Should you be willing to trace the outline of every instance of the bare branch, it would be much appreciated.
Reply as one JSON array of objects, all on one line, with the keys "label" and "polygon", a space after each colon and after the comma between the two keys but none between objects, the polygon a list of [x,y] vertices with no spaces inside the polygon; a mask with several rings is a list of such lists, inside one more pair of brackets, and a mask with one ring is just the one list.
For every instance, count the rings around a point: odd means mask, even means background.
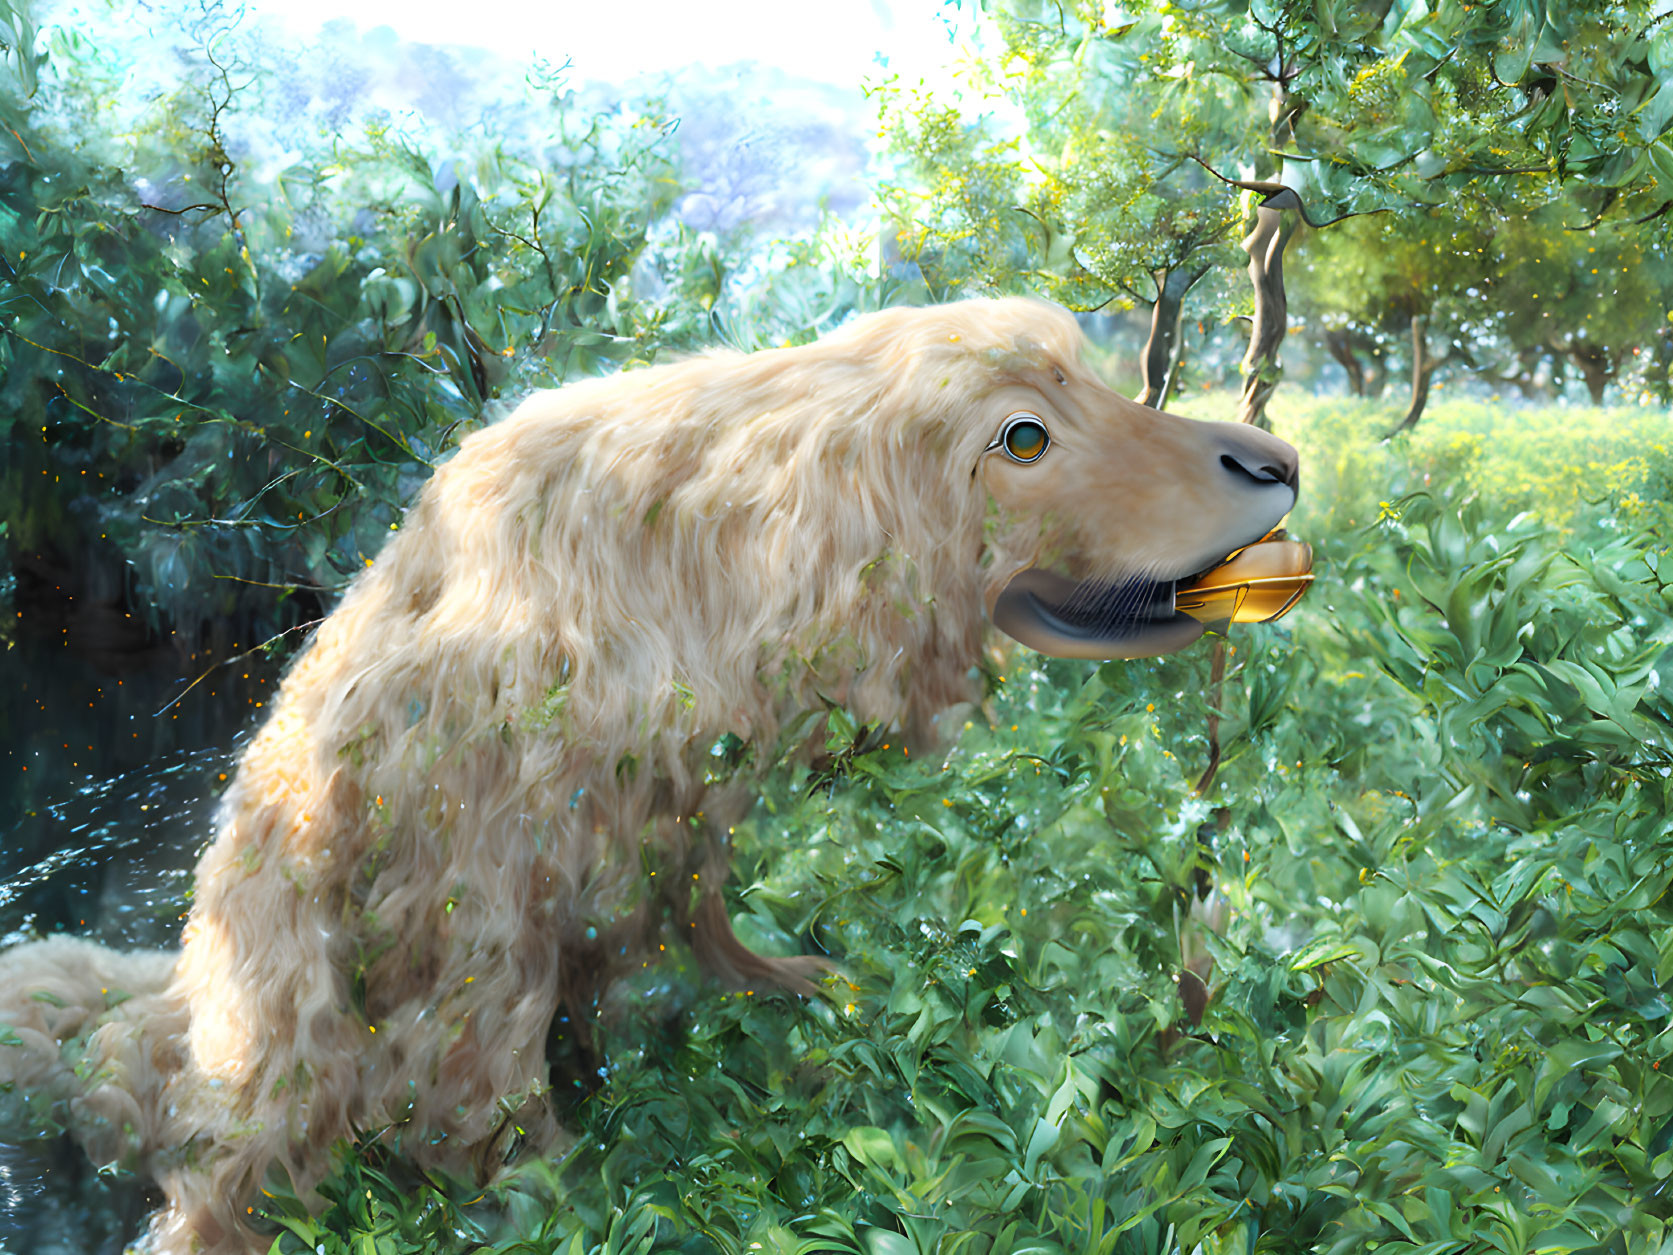
[{"label": "bare branch", "polygon": [[1311,229],[1319,230],[1349,218],[1387,211],[1392,207],[1383,206],[1374,209],[1348,211],[1327,219],[1315,222],[1309,214],[1299,194],[1285,184],[1270,181],[1233,179],[1219,173],[1200,158],[1193,156],[1194,160],[1216,179],[1228,185],[1260,194],[1262,198],[1259,208],[1277,210],[1294,210]]}]

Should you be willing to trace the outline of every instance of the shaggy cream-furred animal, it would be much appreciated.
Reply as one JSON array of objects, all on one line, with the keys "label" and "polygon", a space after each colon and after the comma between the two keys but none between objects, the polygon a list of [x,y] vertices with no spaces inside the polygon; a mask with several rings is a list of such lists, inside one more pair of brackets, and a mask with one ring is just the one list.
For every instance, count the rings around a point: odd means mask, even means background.
[{"label": "shaggy cream-furred animal", "polygon": [[1294,503],[1295,451],[1259,430],[1160,415],[1111,393],[1082,362],[1083,337],[1066,312],[1011,298],[874,313],[807,347],[708,355],[532,396],[506,420],[468,436],[298,659],[227,788],[177,955],[122,955],[58,937],[0,955],[0,1082],[52,1102],[96,1158],[154,1174],[168,1197],[152,1226],[157,1251],[262,1252],[246,1210],[267,1173],[279,1169],[308,1192],[342,1139],[378,1129],[418,1162],[484,1178],[504,1161],[509,1113],[537,1148],[558,1133],[545,1105],[547,1031],[560,1007],[584,1012],[617,974],[678,934],[718,977],[812,991],[820,962],[760,959],[734,939],[723,904],[728,828],[753,801],[748,770],[715,782],[711,746],[734,733],[760,765],[822,746],[805,715],[841,702],[858,717],[922,739],[938,712],[969,697],[988,610],[1019,572],[1050,569],[1090,593],[1077,604],[1026,606],[1101,656],[1156,652],[1184,641],[1155,638],[1151,594],[1266,533]]}]

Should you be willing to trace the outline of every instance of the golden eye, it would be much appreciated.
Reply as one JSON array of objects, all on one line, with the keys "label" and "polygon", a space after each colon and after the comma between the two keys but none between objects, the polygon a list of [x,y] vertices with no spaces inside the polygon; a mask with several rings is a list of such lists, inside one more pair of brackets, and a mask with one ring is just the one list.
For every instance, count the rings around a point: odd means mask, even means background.
[{"label": "golden eye", "polygon": [[1036,415],[1020,412],[1009,419],[1001,433],[1000,444],[1007,456],[1019,463],[1031,463],[1043,456],[1050,444],[1050,437],[1044,425]]}]

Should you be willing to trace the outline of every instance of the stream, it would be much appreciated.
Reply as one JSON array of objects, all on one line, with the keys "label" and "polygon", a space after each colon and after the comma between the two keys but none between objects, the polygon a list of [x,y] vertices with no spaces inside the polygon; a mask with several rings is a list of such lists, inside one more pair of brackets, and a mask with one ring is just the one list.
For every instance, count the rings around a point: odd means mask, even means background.
[{"label": "stream", "polygon": [[[83,648],[73,621],[47,613],[13,613],[10,636],[0,646],[0,809],[0,949],[57,932],[86,936],[118,949],[173,947],[177,942],[196,858],[210,836],[215,800],[242,742],[277,683],[278,665],[258,653],[219,663],[161,646],[121,653]],[[69,1137],[24,1127],[11,1113],[0,1115],[0,1252],[4,1255],[117,1255],[143,1232],[145,1218],[161,1198],[153,1186],[127,1173],[100,1174]]]}]

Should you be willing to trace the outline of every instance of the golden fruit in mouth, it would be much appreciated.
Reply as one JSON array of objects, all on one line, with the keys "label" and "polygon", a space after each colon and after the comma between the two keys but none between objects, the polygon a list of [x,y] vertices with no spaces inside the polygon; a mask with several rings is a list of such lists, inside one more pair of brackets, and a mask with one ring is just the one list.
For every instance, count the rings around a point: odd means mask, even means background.
[{"label": "golden fruit in mouth", "polygon": [[1313,582],[1311,545],[1287,539],[1283,529],[1276,529],[1260,541],[1234,552],[1225,562],[1175,588],[1175,607],[1180,611],[1208,625],[1273,621],[1290,611]]}]

